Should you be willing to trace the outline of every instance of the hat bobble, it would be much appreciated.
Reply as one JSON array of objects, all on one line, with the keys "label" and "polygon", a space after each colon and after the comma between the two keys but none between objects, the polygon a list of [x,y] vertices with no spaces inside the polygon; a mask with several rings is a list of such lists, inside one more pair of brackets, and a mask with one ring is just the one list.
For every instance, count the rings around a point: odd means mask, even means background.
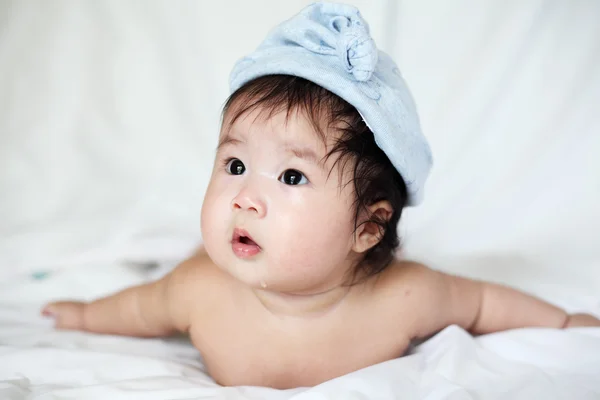
[{"label": "hat bobble", "polygon": [[343,16],[337,16],[331,19],[331,28],[339,32],[336,48],[338,54],[347,71],[352,74],[357,81],[368,81],[374,72],[378,61],[378,50],[370,34],[366,23],[361,23],[360,19],[350,18]]}]

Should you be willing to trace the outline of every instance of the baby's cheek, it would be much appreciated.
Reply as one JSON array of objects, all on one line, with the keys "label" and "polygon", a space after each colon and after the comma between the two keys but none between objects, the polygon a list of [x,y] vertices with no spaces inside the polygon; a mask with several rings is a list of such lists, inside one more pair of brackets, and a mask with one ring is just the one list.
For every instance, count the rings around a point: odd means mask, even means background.
[{"label": "baby's cheek", "polygon": [[213,204],[208,195],[204,200],[201,212],[201,231],[204,242],[211,237],[211,233],[215,230],[213,229],[214,225],[214,215]]},{"label": "baby's cheek", "polygon": [[276,264],[288,274],[311,275],[325,272],[333,264],[337,264],[347,256],[348,246],[348,237],[347,228],[330,224],[326,216],[314,215],[315,218],[303,218],[293,222],[288,220],[280,228],[274,238],[276,242],[275,248],[280,249]]},{"label": "baby's cheek", "polygon": [[212,195],[211,192],[207,192],[202,208],[201,217],[201,229],[203,242],[208,252],[215,251],[214,247],[218,244],[219,240],[224,240],[223,236],[225,235],[227,220],[226,210],[222,206],[222,200]]},{"label": "baby's cheek", "polygon": [[353,230],[352,227],[351,217],[347,209],[343,210],[331,207],[333,208],[322,208],[316,211],[310,220],[305,221],[304,231],[309,240],[318,242],[321,246],[328,247],[332,246],[336,247],[340,244],[347,241]]}]

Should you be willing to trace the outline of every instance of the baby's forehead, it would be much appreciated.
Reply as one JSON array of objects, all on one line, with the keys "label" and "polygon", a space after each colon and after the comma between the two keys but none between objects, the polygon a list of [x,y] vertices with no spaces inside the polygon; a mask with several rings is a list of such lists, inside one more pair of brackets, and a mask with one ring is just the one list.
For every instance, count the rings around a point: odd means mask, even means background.
[{"label": "baby's forehead", "polygon": [[312,145],[323,150],[327,148],[330,141],[337,136],[337,130],[329,125],[320,115],[311,115],[306,111],[299,108],[278,108],[258,106],[252,107],[244,107],[234,104],[224,112],[220,136],[220,142],[230,137],[235,137],[241,140],[247,139],[251,136],[253,141],[264,141],[297,142],[306,145]]}]

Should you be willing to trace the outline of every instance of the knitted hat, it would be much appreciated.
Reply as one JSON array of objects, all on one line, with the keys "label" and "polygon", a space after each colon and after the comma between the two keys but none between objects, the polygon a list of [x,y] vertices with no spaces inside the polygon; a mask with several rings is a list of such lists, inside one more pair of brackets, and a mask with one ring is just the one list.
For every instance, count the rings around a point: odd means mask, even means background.
[{"label": "knitted hat", "polygon": [[418,116],[412,96],[396,64],[387,54],[377,48],[369,32],[368,24],[355,7],[337,3],[319,2],[306,7],[299,13],[274,28],[254,52],[238,61],[230,74],[230,88],[232,93],[251,80],[267,75],[284,74],[302,77],[334,93],[356,108],[374,135],[376,143],[385,153],[405,181],[409,197],[408,204],[413,206],[422,202],[424,185],[432,165],[432,158],[429,145],[421,130]]}]

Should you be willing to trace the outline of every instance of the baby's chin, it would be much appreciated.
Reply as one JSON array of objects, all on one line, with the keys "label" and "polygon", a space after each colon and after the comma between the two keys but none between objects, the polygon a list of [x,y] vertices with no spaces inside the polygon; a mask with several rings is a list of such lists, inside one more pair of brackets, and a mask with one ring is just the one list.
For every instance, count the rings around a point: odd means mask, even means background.
[{"label": "baby's chin", "polygon": [[252,288],[262,288],[269,280],[269,274],[265,272],[264,265],[256,259],[251,262],[238,259],[233,255],[221,258],[216,257],[215,263],[220,269],[229,274],[235,279],[246,286]]},{"label": "baby's chin", "polygon": [[220,267],[234,277],[238,281],[248,288],[255,290],[266,290],[278,292],[300,292],[305,289],[301,283],[303,278],[299,276],[289,276],[271,270],[265,266],[258,262],[254,263],[243,263],[235,262],[231,264],[226,264]]},{"label": "baby's chin", "polygon": [[314,280],[308,283],[303,275],[291,276],[287,275],[283,276],[271,273],[272,274],[265,274],[260,277],[247,278],[240,281],[252,290],[263,290],[282,294],[299,295],[309,294],[319,290],[320,287],[327,285],[323,280]]},{"label": "baby's chin", "polygon": [[263,252],[254,257],[242,260],[233,253],[217,251],[214,255],[213,260],[219,268],[228,273],[239,282],[251,289],[260,289],[284,293],[299,293],[310,292],[324,286],[331,286],[331,282],[327,282],[327,277],[320,273],[324,269],[314,268],[312,270],[296,260],[285,260],[281,258],[271,259],[268,254]]}]

